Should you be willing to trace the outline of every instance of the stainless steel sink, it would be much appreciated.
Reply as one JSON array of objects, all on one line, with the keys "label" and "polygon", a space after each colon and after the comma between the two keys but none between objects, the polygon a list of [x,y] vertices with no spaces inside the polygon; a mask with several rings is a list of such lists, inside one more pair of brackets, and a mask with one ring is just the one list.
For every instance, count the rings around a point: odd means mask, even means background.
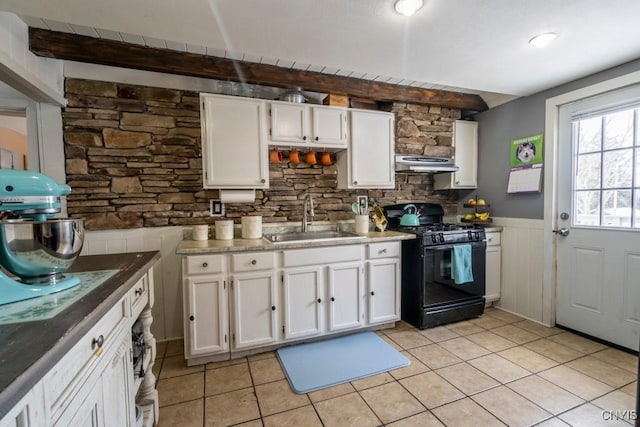
[{"label": "stainless steel sink", "polygon": [[305,232],[290,232],[271,234],[265,234],[263,237],[271,243],[283,243],[307,241],[322,241],[349,238],[364,238],[364,236],[349,232],[339,231],[309,231]]}]

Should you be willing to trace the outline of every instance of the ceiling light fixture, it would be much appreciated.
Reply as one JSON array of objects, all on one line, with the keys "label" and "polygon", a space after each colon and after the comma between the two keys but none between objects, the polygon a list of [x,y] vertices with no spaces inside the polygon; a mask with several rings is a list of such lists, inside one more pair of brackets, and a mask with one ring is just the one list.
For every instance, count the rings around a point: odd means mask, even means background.
[{"label": "ceiling light fixture", "polygon": [[529,44],[537,48],[541,48],[546,46],[553,40],[557,37],[557,33],[550,32],[548,33],[540,34],[535,36],[529,40]]},{"label": "ceiling light fixture", "polygon": [[411,16],[423,6],[423,0],[398,0],[395,4],[395,10],[399,13],[406,16]]}]

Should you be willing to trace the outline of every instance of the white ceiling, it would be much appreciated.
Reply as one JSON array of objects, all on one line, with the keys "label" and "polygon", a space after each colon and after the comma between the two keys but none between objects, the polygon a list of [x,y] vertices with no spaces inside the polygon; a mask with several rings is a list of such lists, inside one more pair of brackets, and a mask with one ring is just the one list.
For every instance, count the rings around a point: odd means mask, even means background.
[{"label": "white ceiling", "polygon": [[[18,14],[32,26],[179,50],[392,83],[480,94],[491,107],[515,97],[528,95],[640,57],[640,0],[424,0],[425,6],[412,17],[401,16],[394,11],[394,0],[13,0],[1,0],[0,9]],[[532,48],[527,42],[534,34],[555,31],[559,37],[545,49]]]}]

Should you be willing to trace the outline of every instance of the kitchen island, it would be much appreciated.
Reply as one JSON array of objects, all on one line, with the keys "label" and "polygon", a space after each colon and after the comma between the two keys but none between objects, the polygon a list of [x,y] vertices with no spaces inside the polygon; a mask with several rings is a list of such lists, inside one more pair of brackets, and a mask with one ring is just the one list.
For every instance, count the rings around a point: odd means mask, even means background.
[{"label": "kitchen island", "polygon": [[[107,425],[116,425],[121,421],[135,425],[135,411],[133,399],[137,388],[151,406],[145,410],[151,423],[157,417],[157,399],[151,367],[155,354],[155,340],[149,329],[152,321],[151,310],[153,303],[153,264],[161,258],[159,252],[149,252],[88,256],[79,257],[67,274],[91,272],[102,272],[105,278],[103,282],[71,302],[60,311],[48,316],[36,307],[23,314],[23,318],[7,316],[0,329],[0,426],[11,425],[42,425],[65,424],[96,417],[108,420]],[[151,347],[146,377],[135,379],[131,362],[131,327],[138,318],[142,321],[146,343]],[[109,410],[126,408],[125,413],[114,414]],[[9,311],[15,303],[0,307]],[[56,294],[62,301],[63,293]]]}]

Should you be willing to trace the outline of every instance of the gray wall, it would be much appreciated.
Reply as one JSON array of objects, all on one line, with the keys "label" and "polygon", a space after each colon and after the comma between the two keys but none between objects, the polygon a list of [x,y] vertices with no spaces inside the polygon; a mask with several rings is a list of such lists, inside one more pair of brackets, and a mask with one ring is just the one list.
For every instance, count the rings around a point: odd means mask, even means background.
[{"label": "gray wall", "polygon": [[[548,98],[640,70],[640,59],[524,98],[523,97],[507,103],[473,117],[479,124],[478,189],[468,192],[459,192],[460,207],[469,197],[476,195],[485,199],[491,204],[491,216],[536,219],[543,219],[544,198],[543,193],[506,194],[510,165],[510,141],[521,137],[544,133],[545,121],[545,102]],[[461,213],[469,209],[459,209]]]}]

